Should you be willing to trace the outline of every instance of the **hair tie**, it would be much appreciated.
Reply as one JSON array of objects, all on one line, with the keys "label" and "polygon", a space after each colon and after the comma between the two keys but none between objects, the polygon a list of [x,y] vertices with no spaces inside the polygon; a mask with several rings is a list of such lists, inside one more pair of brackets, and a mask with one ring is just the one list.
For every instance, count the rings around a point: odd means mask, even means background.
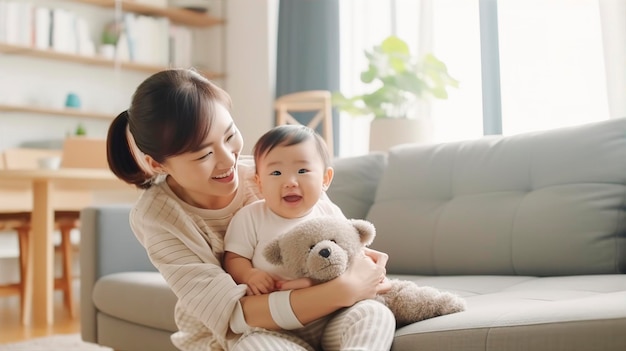
[{"label": "hair tie", "polygon": [[[140,169],[149,177],[144,183],[152,182],[156,175],[155,173],[149,165],[146,160],[145,154],[139,149],[131,132],[130,129],[129,123],[127,123],[126,130],[126,138],[132,155]],[[127,113],[127,120],[128,118],[128,111]]]}]

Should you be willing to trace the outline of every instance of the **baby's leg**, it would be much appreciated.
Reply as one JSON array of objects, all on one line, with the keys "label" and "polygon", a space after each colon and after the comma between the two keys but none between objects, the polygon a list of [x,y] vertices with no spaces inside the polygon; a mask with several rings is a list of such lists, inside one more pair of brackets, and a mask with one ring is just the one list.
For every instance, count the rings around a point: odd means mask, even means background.
[{"label": "baby's leg", "polygon": [[272,350],[291,351],[315,351],[313,348],[300,338],[288,332],[282,332],[272,331],[260,328],[255,328],[251,331],[245,333],[230,351]]},{"label": "baby's leg", "polygon": [[316,350],[322,350],[322,338],[327,325],[330,320],[330,315],[316,320],[306,325],[302,328],[289,331],[299,337],[310,345]]},{"label": "baby's leg", "polygon": [[322,345],[325,350],[370,350],[374,351],[389,350],[393,341],[396,323],[394,316],[390,310],[383,304],[374,300],[363,300],[352,306],[343,310],[332,316],[325,330],[322,341]]}]

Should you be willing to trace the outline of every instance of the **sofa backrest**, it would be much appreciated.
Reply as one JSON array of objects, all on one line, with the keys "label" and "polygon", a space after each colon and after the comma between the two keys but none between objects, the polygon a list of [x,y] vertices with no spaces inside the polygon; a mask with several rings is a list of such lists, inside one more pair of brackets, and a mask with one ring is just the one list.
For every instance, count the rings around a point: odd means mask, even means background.
[{"label": "sofa backrest", "polygon": [[337,158],[333,160],[333,166],[335,175],[327,193],[330,199],[341,208],[346,218],[365,219],[374,201],[378,185],[386,166],[387,158],[386,154],[381,152],[371,153],[371,154],[353,157]]},{"label": "sofa backrest", "polygon": [[[391,150],[372,205],[366,217],[376,225],[377,236],[372,247],[390,254],[387,272],[400,274],[447,275],[458,274],[551,275],[626,273],[626,235],[625,228],[626,174],[626,119],[616,119],[586,125],[505,137],[486,137],[478,140],[428,145],[402,145]],[[340,202],[333,193],[331,199]]]}]

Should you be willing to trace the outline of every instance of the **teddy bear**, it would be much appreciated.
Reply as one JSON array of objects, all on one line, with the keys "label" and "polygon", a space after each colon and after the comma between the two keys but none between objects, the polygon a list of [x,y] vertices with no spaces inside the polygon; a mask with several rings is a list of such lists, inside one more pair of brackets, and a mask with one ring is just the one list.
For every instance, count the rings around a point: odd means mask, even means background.
[{"label": "teddy bear", "polygon": [[[351,258],[363,253],[363,247],[371,244],[376,234],[374,224],[365,220],[324,216],[304,221],[270,242],[263,252],[264,257],[271,263],[287,269],[293,276],[310,278],[317,283],[328,281],[342,274],[349,266]],[[390,291],[378,295],[376,299],[384,304],[393,312],[398,327],[433,317],[464,311],[466,307],[465,300],[454,294],[426,286],[420,286],[410,280],[390,279],[392,287]]]}]

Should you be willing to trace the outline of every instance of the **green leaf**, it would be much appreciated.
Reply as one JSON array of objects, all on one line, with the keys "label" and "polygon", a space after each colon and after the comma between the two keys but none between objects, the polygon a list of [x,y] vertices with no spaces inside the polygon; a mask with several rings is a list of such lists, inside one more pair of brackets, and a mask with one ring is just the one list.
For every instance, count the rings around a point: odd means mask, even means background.
[{"label": "green leaf", "polygon": [[390,36],[383,41],[380,47],[383,53],[390,54],[404,54],[408,56],[410,53],[407,43],[402,40],[396,36]]},{"label": "green leaf", "polygon": [[361,72],[361,81],[372,86],[372,91],[364,94],[347,97],[340,94],[333,94],[333,106],[354,115],[372,115],[376,118],[406,117],[405,115],[417,100],[430,97],[440,99],[448,99],[448,88],[455,88],[459,87],[459,82],[449,74],[446,65],[431,53],[420,57],[411,54],[407,43],[395,36],[391,36],[384,39],[381,44],[364,51],[368,64],[367,68]]}]

